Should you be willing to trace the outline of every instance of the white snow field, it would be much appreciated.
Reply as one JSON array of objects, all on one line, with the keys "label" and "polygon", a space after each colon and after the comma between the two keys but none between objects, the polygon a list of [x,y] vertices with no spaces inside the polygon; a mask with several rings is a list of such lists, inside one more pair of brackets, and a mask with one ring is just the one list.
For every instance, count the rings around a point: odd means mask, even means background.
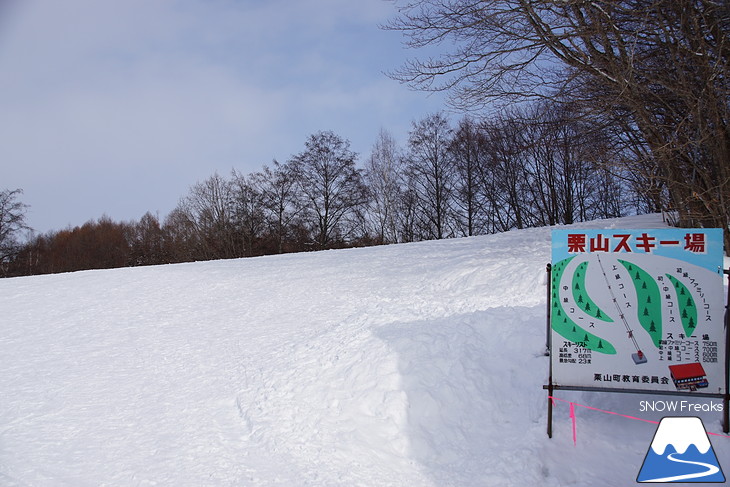
[{"label": "white snow field", "polygon": [[[550,260],[550,228],[538,228],[488,236],[368,248],[173,265],[84,272],[0,280],[0,485],[5,486],[572,486],[633,486],[657,425],[576,407],[578,447],[574,447],[568,403],[556,403],[553,440],[546,436],[548,358],[544,355],[546,339],[546,265]],[[570,392],[556,392],[558,398],[657,422],[664,414],[640,412],[640,400],[676,400],[671,396]],[[653,228],[665,226],[659,214],[579,224],[581,228]],[[730,468],[730,438],[710,437],[726,476]],[[721,433],[721,412],[699,413],[708,431]],[[692,399],[694,404],[721,404],[720,400]]]}]

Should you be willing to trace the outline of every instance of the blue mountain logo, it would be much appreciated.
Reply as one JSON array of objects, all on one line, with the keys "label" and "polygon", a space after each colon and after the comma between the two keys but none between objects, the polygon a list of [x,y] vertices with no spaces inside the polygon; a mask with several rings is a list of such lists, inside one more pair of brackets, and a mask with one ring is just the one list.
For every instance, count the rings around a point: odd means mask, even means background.
[{"label": "blue mountain logo", "polygon": [[701,419],[696,417],[665,417],[661,421],[657,429],[637,478],[637,482],[688,482],[721,483],[726,481]]}]

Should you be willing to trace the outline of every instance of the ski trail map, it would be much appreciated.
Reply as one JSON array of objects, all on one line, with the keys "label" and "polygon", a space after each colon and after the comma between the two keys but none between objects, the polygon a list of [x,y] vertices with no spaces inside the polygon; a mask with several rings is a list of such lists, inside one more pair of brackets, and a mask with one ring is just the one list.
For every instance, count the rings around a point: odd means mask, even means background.
[{"label": "ski trail map", "polygon": [[725,385],[723,362],[725,354],[722,230],[716,229],[695,229],[593,230],[560,229],[552,231],[551,308],[551,346],[554,385],[619,390],[636,390],[718,394],[723,394]]}]

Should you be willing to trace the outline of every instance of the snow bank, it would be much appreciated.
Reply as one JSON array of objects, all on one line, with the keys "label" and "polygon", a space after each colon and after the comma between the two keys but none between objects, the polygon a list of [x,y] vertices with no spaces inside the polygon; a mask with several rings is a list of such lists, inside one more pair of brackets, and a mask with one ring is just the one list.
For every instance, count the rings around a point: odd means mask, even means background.
[{"label": "snow bank", "polygon": [[[578,448],[574,448],[567,406],[556,404],[553,440],[545,435],[547,360],[545,352],[545,265],[550,259],[550,229],[528,229],[499,235],[383,247],[1,280],[0,371],[0,485],[290,485],[437,486],[612,485],[633,483],[652,437],[655,426],[584,410],[578,410]],[[562,393],[564,398],[638,417],[640,396]],[[656,215],[577,225],[638,228],[664,226]],[[730,440],[712,440],[719,459],[730,458]],[[719,414],[702,417],[709,430],[719,431]]]}]

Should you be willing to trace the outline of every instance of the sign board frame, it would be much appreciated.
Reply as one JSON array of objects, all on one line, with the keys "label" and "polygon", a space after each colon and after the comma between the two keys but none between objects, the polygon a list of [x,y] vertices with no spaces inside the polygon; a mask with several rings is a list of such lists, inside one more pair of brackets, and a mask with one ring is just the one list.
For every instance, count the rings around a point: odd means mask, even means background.
[{"label": "sign board frame", "polygon": [[[723,273],[727,274],[730,284],[730,271],[723,270],[722,229],[565,229],[553,230],[553,262],[547,265],[547,328],[546,355],[550,356],[549,382],[544,387],[551,397],[554,390],[572,390],[723,398],[723,429],[727,434],[730,429],[728,414],[730,399],[729,369],[730,365],[730,310],[730,289],[726,298],[722,295]],[[548,399],[548,436],[552,438],[552,402]]]}]

